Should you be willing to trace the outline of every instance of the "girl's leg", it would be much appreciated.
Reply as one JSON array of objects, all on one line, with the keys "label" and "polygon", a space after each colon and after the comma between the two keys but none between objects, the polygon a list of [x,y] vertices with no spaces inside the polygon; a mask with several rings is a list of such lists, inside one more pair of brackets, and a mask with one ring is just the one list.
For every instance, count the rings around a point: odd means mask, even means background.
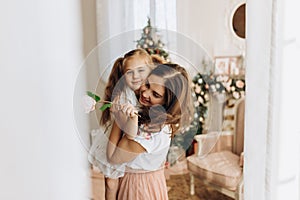
[{"label": "girl's leg", "polygon": [[119,179],[105,178],[105,199],[108,200],[115,200],[117,199],[118,187],[119,183]]}]

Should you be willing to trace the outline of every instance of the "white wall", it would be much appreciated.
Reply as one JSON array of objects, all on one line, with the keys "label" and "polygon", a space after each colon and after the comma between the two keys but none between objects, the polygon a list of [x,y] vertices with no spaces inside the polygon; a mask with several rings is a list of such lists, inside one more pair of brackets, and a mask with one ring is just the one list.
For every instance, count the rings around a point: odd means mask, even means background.
[{"label": "white wall", "polygon": [[33,0],[23,1],[12,0],[1,2],[0,11],[0,58],[1,123],[0,128],[1,137],[0,144],[0,199],[14,200],[25,199],[35,200],[88,199],[89,195],[88,168],[86,157],[86,151],[83,147],[77,133],[73,113],[73,93],[78,71],[83,58],[81,4],[79,0],[71,0],[61,1],[57,0],[47,1]]},{"label": "white wall", "polygon": [[[187,1],[181,0],[177,0],[177,18],[178,22],[177,27],[177,31],[192,39],[197,43],[205,48],[207,52],[210,57],[216,56],[233,55],[240,55],[243,53],[245,46],[245,41],[239,39],[232,33],[230,25],[231,19],[232,14],[236,7],[245,1],[239,0],[224,1],[216,0],[191,0]],[[185,51],[189,51],[188,47]],[[200,59],[199,64],[202,63]]]}]

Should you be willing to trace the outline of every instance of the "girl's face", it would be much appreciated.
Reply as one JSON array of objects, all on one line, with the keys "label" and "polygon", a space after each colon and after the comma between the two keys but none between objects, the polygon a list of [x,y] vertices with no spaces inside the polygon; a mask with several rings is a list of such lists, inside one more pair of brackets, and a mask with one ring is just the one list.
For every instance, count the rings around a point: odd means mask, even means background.
[{"label": "girl's face", "polygon": [[163,78],[160,77],[156,75],[150,75],[145,82],[140,88],[140,95],[139,102],[144,106],[151,107],[149,106],[158,105],[163,105],[165,102],[165,91],[164,82]]},{"label": "girl's face", "polygon": [[134,56],[134,57],[127,60],[125,64],[124,72],[126,84],[133,90],[135,90],[139,89],[142,84],[150,73],[151,71],[150,67],[149,67],[145,61],[142,56]]}]

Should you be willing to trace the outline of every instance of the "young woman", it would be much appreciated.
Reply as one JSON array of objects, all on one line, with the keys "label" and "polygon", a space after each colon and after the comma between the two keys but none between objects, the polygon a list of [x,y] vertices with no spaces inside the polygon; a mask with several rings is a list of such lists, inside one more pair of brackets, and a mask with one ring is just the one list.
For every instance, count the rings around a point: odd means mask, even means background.
[{"label": "young woman", "polygon": [[[190,124],[193,114],[193,107],[190,84],[187,72],[181,66],[174,64],[167,64],[163,65],[158,65],[150,74],[140,89],[139,97],[139,101],[142,107],[138,117],[135,113],[137,112],[136,107],[130,104],[125,104],[120,107],[112,109],[115,115],[116,122],[112,128],[107,151],[107,155],[110,162],[116,164],[126,163],[126,171],[124,175],[120,180],[119,186],[118,199],[128,199],[132,200],[145,199],[159,199],[161,200],[168,199],[166,183],[163,169],[172,136]],[[128,134],[132,135],[138,133],[133,140],[127,137]],[[126,123],[123,122],[126,115]]]},{"label": "young woman", "polygon": [[[128,103],[136,107],[139,104],[135,94],[135,91],[140,88],[141,85],[153,68],[155,63],[164,61],[157,57],[151,56],[143,49],[135,49],[127,53],[122,57],[118,58],[115,62],[111,71],[105,91],[104,101],[113,101],[116,96],[121,104]],[[108,139],[112,125],[114,121],[111,117],[109,109],[103,111],[100,121],[100,125],[105,128],[98,131],[89,152],[89,160],[94,166],[98,167],[105,177],[105,199],[116,199],[118,187],[118,178],[124,175],[125,168],[125,164],[120,164],[114,165],[108,162],[106,156],[106,151]],[[135,138],[136,132],[131,135],[128,135],[128,138]]]}]

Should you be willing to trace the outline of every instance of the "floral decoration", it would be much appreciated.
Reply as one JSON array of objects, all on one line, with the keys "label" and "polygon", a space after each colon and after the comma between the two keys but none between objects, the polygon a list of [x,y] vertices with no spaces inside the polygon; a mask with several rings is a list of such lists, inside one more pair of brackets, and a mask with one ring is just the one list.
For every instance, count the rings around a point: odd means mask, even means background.
[{"label": "floral decoration", "polygon": [[227,100],[234,99],[232,100],[237,100],[245,96],[245,82],[244,78],[240,77],[231,77],[227,75],[223,75],[203,74],[198,73],[193,79],[192,87],[194,92],[195,100],[194,104],[196,108],[195,118],[195,122],[198,126],[197,135],[202,133],[204,123],[207,116],[208,103],[210,99],[210,96],[218,93],[222,93],[226,94]]}]

